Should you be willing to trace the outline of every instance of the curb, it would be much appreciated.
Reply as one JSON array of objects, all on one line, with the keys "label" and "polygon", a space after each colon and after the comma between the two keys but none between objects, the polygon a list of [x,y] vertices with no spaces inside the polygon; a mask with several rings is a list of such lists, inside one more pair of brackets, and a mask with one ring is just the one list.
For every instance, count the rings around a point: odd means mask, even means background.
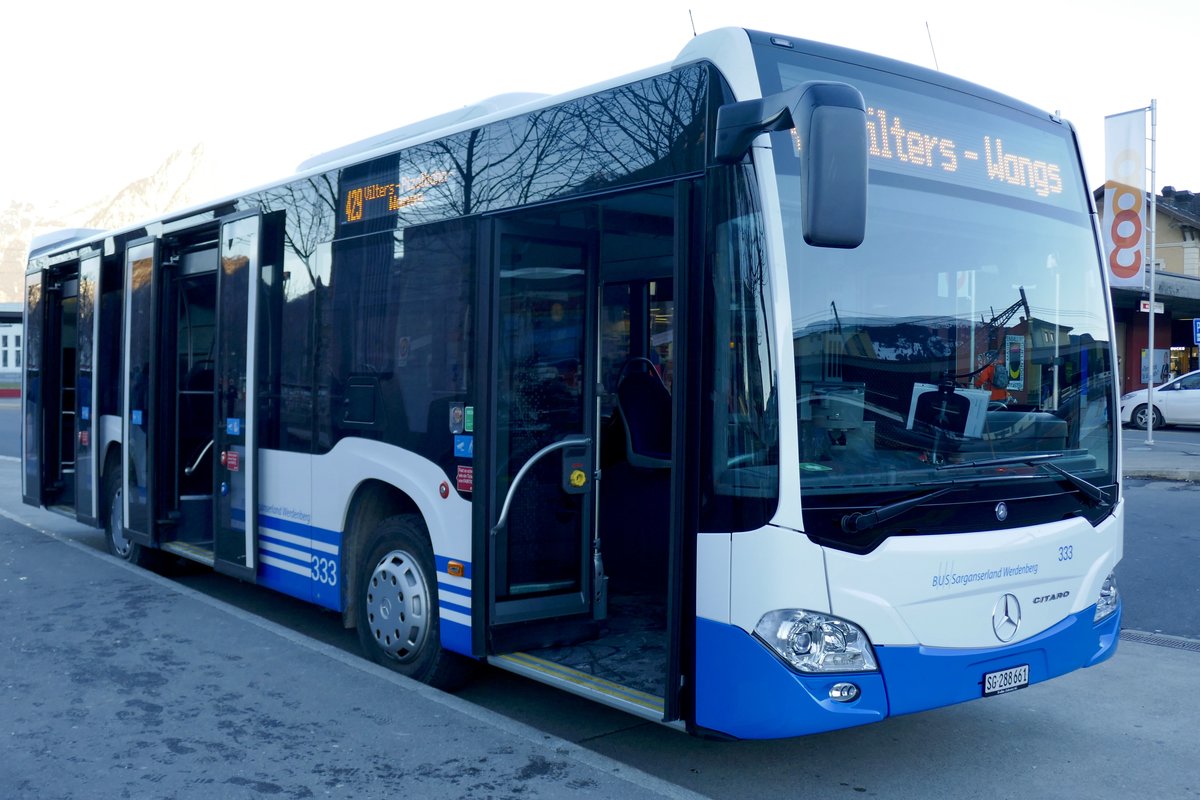
[{"label": "curb", "polygon": [[1123,478],[1153,479],[1192,482],[1200,482],[1200,471],[1180,468],[1154,468],[1152,469],[1126,469],[1123,473]]}]

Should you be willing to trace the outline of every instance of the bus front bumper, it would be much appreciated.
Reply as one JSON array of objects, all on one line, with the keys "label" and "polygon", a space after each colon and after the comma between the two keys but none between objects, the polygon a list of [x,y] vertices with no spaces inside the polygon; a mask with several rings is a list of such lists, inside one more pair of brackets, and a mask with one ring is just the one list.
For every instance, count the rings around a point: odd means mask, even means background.
[{"label": "bus front bumper", "polygon": [[[1107,660],[1115,653],[1123,608],[1119,604],[1116,612],[1094,624],[1094,606],[1070,616],[1040,634],[1010,646],[982,649],[956,649],[916,646],[874,647],[880,671],[849,674],[801,675],[788,668],[766,646],[739,627],[701,618],[697,619],[696,690],[696,726],[702,730],[745,739],[780,738],[824,732],[879,721],[889,716],[923,711],[983,697],[983,675],[1027,664],[1029,686]],[[847,703],[830,699],[833,685],[848,681],[860,688],[859,698]]]}]

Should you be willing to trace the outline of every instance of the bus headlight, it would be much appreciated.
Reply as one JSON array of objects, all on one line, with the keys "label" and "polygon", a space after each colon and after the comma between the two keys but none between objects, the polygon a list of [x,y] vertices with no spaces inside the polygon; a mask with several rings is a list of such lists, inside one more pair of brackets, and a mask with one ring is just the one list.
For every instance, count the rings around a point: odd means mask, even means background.
[{"label": "bus headlight", "polygon": [[1098,622],[1106,618],[1116,611],[1119,600],[1119,595],[1114,574],[1110,573],[1106,578],[1102,586],[1099,596],[1094,617],[1094,622]]},{"label": "bus headlight", "polygon": [[833,616],[800,609],[779,609],[767,613],[758,621],[754,633],[796,671],[807,673],[863,672],[877,670],[877,664],[870,644],[864,632],[854,624]]}]

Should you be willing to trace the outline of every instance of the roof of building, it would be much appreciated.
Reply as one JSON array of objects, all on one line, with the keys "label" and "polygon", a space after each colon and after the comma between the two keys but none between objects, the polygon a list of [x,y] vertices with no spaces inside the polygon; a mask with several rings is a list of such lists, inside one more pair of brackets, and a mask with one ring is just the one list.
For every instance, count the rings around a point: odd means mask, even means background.
[{"label": "roof of building", "polygon": [[[1161,194],[1156,197],[1157,208],[1160,212],[1182,224],[1200,229],[1200,195],[1188,190],[1178,190],[1171,186],[1163,186]],[[1101,186],[1094,190],[1093,195],[1097,204],[1103,205],[1105,187]]]}]

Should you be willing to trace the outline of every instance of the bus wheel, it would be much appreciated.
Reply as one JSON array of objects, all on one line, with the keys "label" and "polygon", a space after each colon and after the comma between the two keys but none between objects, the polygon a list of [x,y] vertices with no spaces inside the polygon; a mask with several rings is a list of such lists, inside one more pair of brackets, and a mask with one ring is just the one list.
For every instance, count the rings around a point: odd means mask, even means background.
[{"label": "bus wheel", "polygon": [[119,455],[115,454],[107,459],[103,480],[104,524],[106,544],[110,553],[135,565],[150,568],[155,565],[156,552],[130,540],[124,535],[123,524],[123,485]]},{"label": "bus wheel", "polygon": [[439,688],[448,689],[462,684],[469,675],[472,661],[441,648],[436,575],[431,545],[419,516],[403,515],[385,518],[375,527],[362,565],[358,585],[358,633],[362,646],[371,659],[400,673]]}]

